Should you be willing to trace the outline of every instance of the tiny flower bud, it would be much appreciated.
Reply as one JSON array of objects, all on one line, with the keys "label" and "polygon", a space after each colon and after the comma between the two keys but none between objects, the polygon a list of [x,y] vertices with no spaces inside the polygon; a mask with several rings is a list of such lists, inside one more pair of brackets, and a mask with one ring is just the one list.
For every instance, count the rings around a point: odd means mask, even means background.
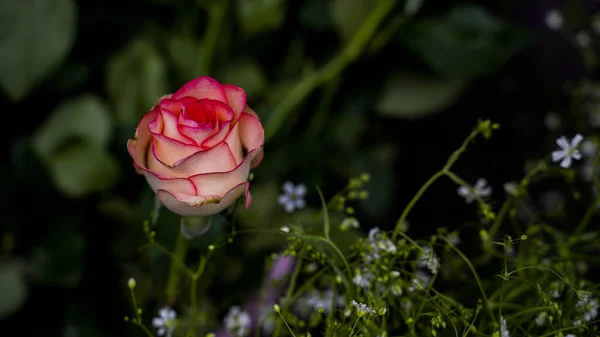
[{"label": "tiny flower bud", "polygon": [[134,278],[130,278],[128,281],[128,286],[130,289],[134,289],[136,285],[136,282]]},{"label": "tiny flower bud", "polygon": [[364,182],[366,182],[370,181],[370,174],[368,173],[363,173],[360,175],[360,179]]},{"label": "tiny flower bud", "polygon": [[210,332],[206,334],[205,337],[215,337],[216,336],[215,333]]},{"label": "tiny flower bud", "polygon": [[273,308],[276,313],[280,313],[280,306],[278,304],[274,304],[273,307]]},{"label": "tiny flower bud", "polygon": [[289,233],[290,231],[290,230],[288,226],[284,226],[280,228],[280,231],[284,233]]},{"label": "tiny flower bud", "polygon": [[215,246],[213,245],[209,245],[208,248],[208,250],[213,251],[215,248]]},{"label": "tiny flower bud", "polygon": [[386,314],[387,312],[387,308],[385,307],[382,308],[378,310],[378,315],[382,316]]},{"label": "tiny flower bud", "polygon": [[324,314],[325,312],[324,308],[320,306],[317,308],[317,310],[320,314]]}]

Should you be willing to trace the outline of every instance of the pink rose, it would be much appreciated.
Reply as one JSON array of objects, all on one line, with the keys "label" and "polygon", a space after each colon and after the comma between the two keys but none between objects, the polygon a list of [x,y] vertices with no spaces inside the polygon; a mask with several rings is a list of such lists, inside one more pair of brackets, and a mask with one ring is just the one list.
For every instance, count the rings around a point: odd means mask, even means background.
[{"label": "pink rose", "polygon": [[251,169],[259,165],[263,156],[264,130],[255,112],[246,105],[246,95],[244,90],[234,85],[222,85],[212,78],[204,76],[187,83],[173,94],[164,96],[144,117],[136,129],[135,136],[128,141],[128,149],[138,173],[143,174],[151,187],[165,207],[178,214],[187,216],[216,214],[234,203],[244,193],[246,209],[251,203],[248,177]]}]

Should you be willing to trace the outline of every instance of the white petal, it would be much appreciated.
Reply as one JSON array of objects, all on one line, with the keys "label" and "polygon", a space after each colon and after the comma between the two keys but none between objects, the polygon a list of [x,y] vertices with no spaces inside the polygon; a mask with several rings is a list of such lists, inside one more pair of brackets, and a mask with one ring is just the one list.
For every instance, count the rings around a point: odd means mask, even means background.
[{"label": "white petal", "polygon": [[295,189],[295,195],[301,197],[305,196],[307,192],[307,187],[303,184],[298,184]]},{"label": "white petal", "polygon": [[153,326],[157,328],[163,326],[165,323],[165,319],[157,317],[155,318],[153,318],[152,323]]},{"label": "white petal", "polygon": [[295,202],[295,206],[297,209],[301,209],[305,207],[305,201],[302,199],[296,199]]},{"label": "white petal", "polygon": [[162,336],[165,335],[166,330],[165,328],[161,328],[157,330],[157,334],[158,336]]},{"label": "white petal", "polygon": [[282,205],[283,205],[290,202],[291,200],[290,196],[286,194],[281,194],[283,195],[278,196],[278,203]]},{"label": "white petal", "polygon": [[556,162],[561,160],[562,159],[566,156],[567,156],[567,152],[563,150],[557,150],[552,152],[552,161]]},{"label": "white petal", "polygon": [[583,136],[579,133],[575,135],[571,141],[571,147],[575,147],[579,145],[579,143],[583,140]]},{"label": "white petal", "polygon": [[290,181],[285,181],[282,186],[283,191],[287,194],[289,195],[293,193],[294,193],[294,184]]},{"label": "white petal", "polygon": [[170,309],[169,308],[165,306],[159,310],[159,316],[163,318],[168,319],[169,317],[169,313]]},{"label": "white petal", "polygon": [[295,204],[294,201],[290,200],[287,200],[289,201],[283,204],[285,211],[289,213],[293,212],[295,208]]},{"label": "white petal", "polygon": [[471,192],[468,187],[464,186],[460,186],[459,188],[458,186],[457,192],[459,195],[465,198],[466,198],[471,195]]},{"label": "white petal", "polygon": [[489,187],[484,187],[486,188],[479,189],[478,192],[478,196],[481,197],[487,197],[491,195],[492,191],[493,190]]},{"label": "white petal", "polygon": [[487,184],[487,183],[486,179],[482,178],[479,178],[476,182],[475,186],[473,187],[476,189],[480,189],[484,188]]},{"label": "white petal", "polygon": [[572,161],[570,156],[565,156],[561,163],[560,164],[561,167],[566,168],[570,167]]},{"label": "white petal", "polygon": [[556,141],[557,145],[562,149],[564,150],[568,150],[569,148],[569,143],[566,137],[564,136],[560,136]]},{"label": "white petal", "polygon": [[571,155],[572,158],[577,160],[581,159],[581,154],[579,150],[574,150],[572,154]]}]

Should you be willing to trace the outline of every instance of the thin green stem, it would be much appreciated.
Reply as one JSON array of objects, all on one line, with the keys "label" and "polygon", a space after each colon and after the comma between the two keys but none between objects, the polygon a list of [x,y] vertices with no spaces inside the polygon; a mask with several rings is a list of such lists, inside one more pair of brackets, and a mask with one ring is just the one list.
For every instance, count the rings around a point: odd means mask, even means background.
[{"label": "thin green stem", "polygon": [[177,297],[178,293],[181,275],[182,270],[187,270],[187,267],[183,268],[181,267],[186,265],[184,263],[188,248],[188,240],[179,233],[176,241],[174,250],[172,255],[177,258],[172,261],[167,282],[166,291],[166,301],[170,306],[174,303]]},{"label": "thin green stem", "polygon": [[207,261],[210,256],[210,250],[207,256],[201,256],[199,264],[197,269],[194,273],[190,275],[191,280],[190,293],[191,320],[190,329],[190,333],[192,337],[195,337],[196,335],[197,308],[197,284],[199,279],[202,275],[205,269]]},{"label": "thin green stem", "polygon": [[372,11],[347,45],[337,56],[321,69],[302,79],[291,90],[273,112],[265,125],[265,140],[268,141],[276,134],[294,108],[312,92],[319,86],[333,79],[345,69],[348,65],[356,60],[369,42],[387,15],[395,6],[397,0],[387,0],[379,2],[378,6]]},{"label": "thin green stem", "polygon": [[361,317],[359,316],[355,322],[353,326],[349,335],[349,337],[351,337],[353,334],[356,326]]},{"label": "thin green stem", "polygon": [[490,316],[495,323],[496,319],[489,305],[489,300],[486,294],[485,290],[481,281],[478,274],[470,260],[455,246],[450,243],[446,237],[439,237],[448,244],[451,249],[464,261],[471,271],[475,278],[475,280],[479,288],[483,298],[484,303],[483,303]]},{"label": "thin green stem", "polygon": [[571,239],[569,240],[568,245],[570,245],[577,242],[578,236],[585,231],[586,228],[589,223],[600,205],[600,198],[598,198],[590,205],[585,214],[571,235]]},{"label": "thin green stem", "polygon": [[148,337],[153,337],[152,333],[147,329],[145,325],[142,324],[142,320],[140,311],[138,307],[137,302],[135,295],[134,289],[130,288],[131,295],[133,307],[135,312],[136,318],[131,322],[133,323],[141,328]]},{"label": "thin green stem", "polygon": [[396,241],[395,240],[398,234],[400,234],[401,225],[406,219],[408,215],[412,209],[416,204],[421,197],[430,186],[441,177],[445,174],[443,170],[439,171],[427,180],[423,186],[422,186],[404,209],[401,215],[393,232],[392,237],[392,241]]}]

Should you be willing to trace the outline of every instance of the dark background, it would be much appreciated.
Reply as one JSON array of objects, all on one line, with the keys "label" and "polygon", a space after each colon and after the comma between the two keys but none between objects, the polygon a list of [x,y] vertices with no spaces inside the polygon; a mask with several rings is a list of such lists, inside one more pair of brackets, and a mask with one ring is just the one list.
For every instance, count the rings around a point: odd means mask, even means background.
[{"label": "dark background", "polygon": [[[358,216],[365,230],[373,226],[392,229],[402,210],[425,180],[442,167],[450,153],[459,147],[479,119],[490,119],[501,126],[490,140],[479,139],[455,166],[454,171],[470,183],[483,176],[495,190],[492,200],[503,201],[502,183],[522,178],[526,160],[546,156],[554,149],[554,139],[563,133],[570,137],[577,129],[568,84],[595,77],[594,69],[586,68],[581,49],[573,44],[573,32],[589,27],[591,15],[599,8],[593,1],[561,3],[557,1],[502,1],[471,2],[443,1],[426,1],[416,17],[410,19],[378,52],[363,55],[342,72],[330,107],[331,113],[317,138],[304,138],[303,134],[324,90],[319,89],[307,97],[288,123],[266,145],[266,162],[255,171],[257,185],[270,181],[278,187],[285,178],[311,186],[318,184],[329,197],[343,187],[349,176],[366,170],[374,177],[369,189],[374,199],[359,208]],[[79,326],[82,336],[123,336],[131,331],[121,318],[132,312],[124,283],[130,275],[130,266],[145,260],[135,249],[144,243],[140,222],[147,217],[149,192],[144,179],[135,173],[123,142],[133,134],[135,125],[116,125],[109,148],[121,166],[119,180],[107,189],[75,198],[66,196],[53,183],[50,173],[28,144],[31,136],[61,102],[82,93],[92,92],[111,102],[106,87],[108,61],[148,28],[148,19],[162,27],[176,27],[189,8],[196,8],[197,22],[203,22],[207,15],[191,1],[77,1],[77,33],[75,42],[62,65],[17,103],[0,93],[4,121],[1,134],[6,160],[1,173],[4,178],[0,236],[12,235],[15,247],[3,258],[30,261],[40,246],[47,250],[49,269],[40,273],[38,264],[26,264],[23,281],[29,291],[21,308],[0,320],[0,331],[19,331],[23,335],[64,336],[66,326]],[[463,4],[477,6],[511,28],[491,40],[492,47],[506,51],[506,55],[482,72],[465,74],[468,85],[453,101],[437,111],[412,118],[382,116],[374,109],[386,75],[399,69],[408,69],[421,74],[440,75],[410,43],[422,39],[414,25],[442,15]],[[233,41],[222,54],[249,57],[258,61],[272,85],[277,85],[288,49],[294,40],[300,38],[305,42],[304,60],[310,59],[317,68],[340,51],[343,42],[327,20],[327,13],[313,12],[325,17],[324,28],[316,24],[323,18],[301,19],[306,1],[291,1],[285,5],[285,19],[277,28],[245,37],[235,21],[235,0],[224,22],[232,27]],[[442,180],[426,194],[408,218],[415,225],[409,233],[415,237],[425,236],[440,226],[459,228],[462,222],[476,219],[473,208],[456,196],[456,187],[450,180]],[[580,7],[582,15],[566,19],[564,31],[555,32],[544,25],[545,11],[557,6]],[[328,132],[352,114],[358,114],[364,130],[358,133],[343,125],[340,131],[347,143],[340,142]],[[99,210],[99,205],[117,195],[130,206],[118,216]],[[564,117],[559,131],[548,131],[543,119],[551,110]],[[248,100],[263,119],[268,119],[269,104],[263,111],[258,108],[269,94],[265,93]],[[467,64],[489,56],[482,48],[463,55],[461,61]],[[168,88],[171,92],[184,83],[170,70],[168,74]],[[86,73],[69,85],[59,85],[73,76],[75,66],[82,66]],[[313,191],[308,194],[307,204],[319,207],[318,195]],[[378,160],[378,150],[390,148],[391,153]],[[127,253],[116,253],[115,245],[128,247]],[[199,23],[194,31],[201,37],[205,28]],[[441,75],[461,73],[458,68]],[[592,53],[597,38],[592,34]],[[160,298],[152,298],[149,303],[160,303]],[[468,31],[461,41],[470,41]],[[395,11],[402,11],[401,0]],[[465,47],[456,42],[458,50]]]}]

